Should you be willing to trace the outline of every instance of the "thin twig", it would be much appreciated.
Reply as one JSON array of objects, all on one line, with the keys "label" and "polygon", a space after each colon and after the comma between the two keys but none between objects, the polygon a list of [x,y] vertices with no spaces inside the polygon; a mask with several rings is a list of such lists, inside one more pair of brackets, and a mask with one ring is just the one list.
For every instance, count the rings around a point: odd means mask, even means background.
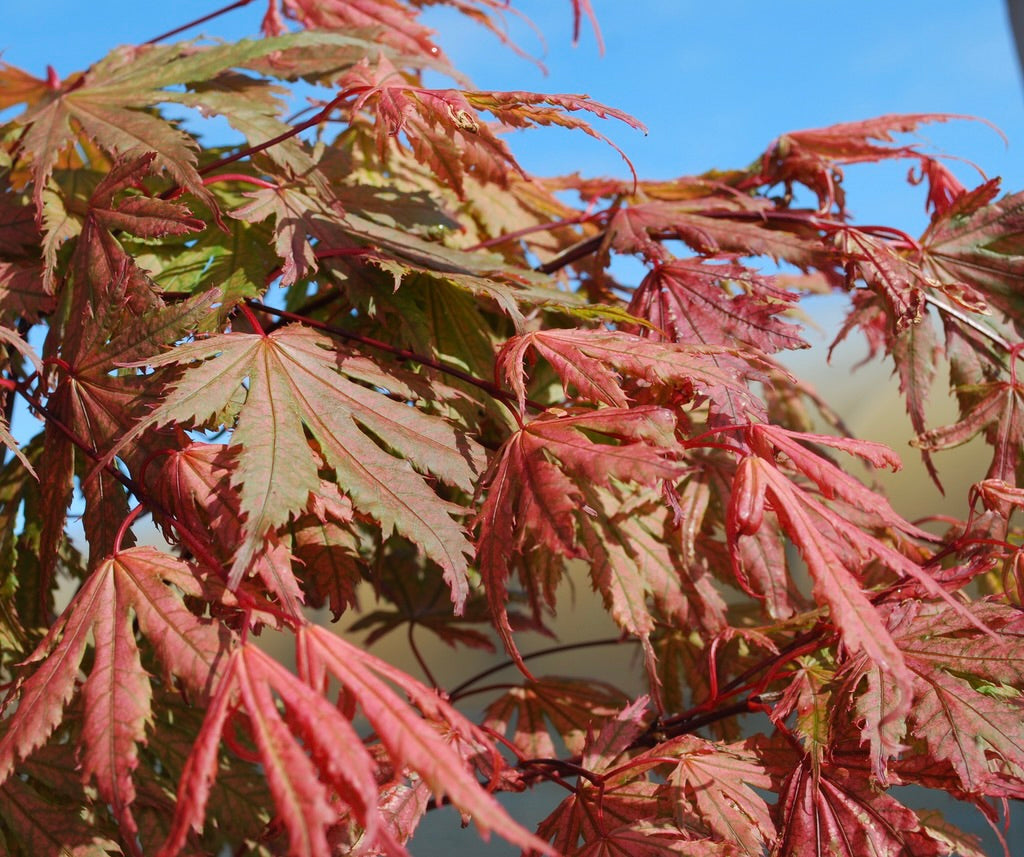
[{"label": "thin twig", "polygon": [[[625,638],[621,637],[606,638],[569,644],[554,646],[523,655],[521,660],[526,661],[544,656],[593,647],[630,643],[639,641],[632,638]],[[516,661],[510,659],[481,671],[460,684],[449,692],[449,698],[454,700],[468,688],[485,678],[497,672],[517,665]]]},{"label": "thin twig", "polygon": [[194,27],[200,25],[236,9],[250,4],[253,0],[238,0],[228,5],[173,29],[154,37],[142,44],[147,45],[151,45],[169,38]]},{"label": "thin twig", "polygon": [[415,631],[415,623],[408,623],[407,638],[410,649],[432,688],[436,690],[440,687],[421,652],[415,640],[414,629]]},{"label": "thin twig", "polygon": [[603,230],[597,234],[573,245],[551,260],[536,267],[535,271],[546,274],[551,274],[582,258],[592,254],[600,249],[607,235],[607,231]]}]

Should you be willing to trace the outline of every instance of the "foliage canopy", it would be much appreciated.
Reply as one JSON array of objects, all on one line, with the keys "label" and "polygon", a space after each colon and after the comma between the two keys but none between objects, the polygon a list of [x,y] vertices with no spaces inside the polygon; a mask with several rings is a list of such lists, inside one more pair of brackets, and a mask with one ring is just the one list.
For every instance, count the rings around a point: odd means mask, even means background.
[{"label": "foliage canopy", "polygon": [[[0,471],[0,840],[8,854],[402,854],[422,815],[442,802],[527,852],[572,855],[979,855],[977,843],[940,819],[902,804],[891,788],[914,783],[974,804],[995,823],[1000,799],[1024,797],[1024,552],[1020,527],[1024,389],[1017,374],[1024,343],[1024,194],[1002,196],[995,178],[971,189],[902,136],[945,115],[890,116],[780,136],[748,168],[656,181],[526,175],[501,132],[554,124],[602,138],[593,120],[637,121],[584,96],[472,90],[418,19],[419,8],[443,1],[501,37],[505,0],[269,0],[259,39],[228,43],[159,40],[119,50],[63,81],[0,64],[0,379],[8,459]],[[822,399],[782,366],[779,354],[804,347],[800,301],[822,293],[846,294],[850,309],[840,337],[858,335],[894,367],[927,469],[939,481],[933,454],[979,436],[992,450],[955,520],[906,521],[853,465],[900,469],[893,450],[849,435]],[[547,627],[563,578],[587,578],[623,635],[641,650],[649,690],[636,700],[602,680],[533,675],[515,634]],[[396,629],[429,631],[454,646],[503,647],[519,674],[474,722],[456,706],[481,680],[433,688],[308,618],[322,606],[374,640]],[[848,217],[842,167],[890,159],[908,162],[932,219],[920,238]],[[568,795],[532,833],[513,820],[493,795],[555,781]],[[926,397],[943,365],[960,412],[953,425],[929,426]],[[222,117],[244,142],[206,146],[195,133],[207,117]],[[294,669],[258,645],[267,626],[291,639]],[[647,264],[640,283],[617,280],[610,265],[622,255]],[[38,435],[15,439],[8,425],[16,407],[38,417]],[[167,548],[135,545],[135,531],[147,516],[166,536]],[[739,726],[750,711],[768,715],[762,733]],[[571,0],[576,24],[593,17],[587,0]],[[356,589],[369,585],[379,609],[361,609]],[[80,516],[85,545],[68,536]]]}]

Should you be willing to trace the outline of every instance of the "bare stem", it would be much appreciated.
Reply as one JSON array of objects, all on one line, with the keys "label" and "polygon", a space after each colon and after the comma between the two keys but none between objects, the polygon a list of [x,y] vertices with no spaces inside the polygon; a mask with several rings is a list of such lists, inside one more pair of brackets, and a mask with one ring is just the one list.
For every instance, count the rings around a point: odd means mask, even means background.
[{"label": "bare stem", "polygon": [[[618,645],[624,643],[639,642],[633,638],[614,637],[548,647],[522,656],[522,660],[526,661],[545,656],[587,648],[612,645]],[[516,661],[509,659],[476,674],[463,682],[449,692],[449,698],[454,701],[470,687],[487,677],[507,668],[516,666]]]},{"label": "bare stem", "polygon": [[236,9],[250,4],[253,0],[236,0],[236,1],[204,16],[200,17],[173,29],[165,32],[143,43],[147,45],[154,44],[176,35],[187,30],[200,25]]},{"label": "bare stem", "polygon": [[421,652],[415,640],[415,624],[411,622],[408,625],[407,638],[410,649],[432,688],[438,689],[439,685]]}]

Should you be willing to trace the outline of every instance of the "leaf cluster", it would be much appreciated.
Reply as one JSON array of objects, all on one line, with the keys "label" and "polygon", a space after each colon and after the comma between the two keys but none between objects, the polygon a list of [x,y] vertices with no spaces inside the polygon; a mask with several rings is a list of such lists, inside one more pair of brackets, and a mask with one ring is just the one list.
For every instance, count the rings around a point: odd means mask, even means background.
[{"label": "leaf cluster", "polygon": [[[443,803],[528,853],[574,855],[979,855],[978,844],[928,812],[906,807],[892,787],[916,784],[970,803],[995,824],[997,800],[1024,798],[1024,552],[1022,534],[1024,193],[1001,196],[996,178],[967,189],[940,159],[904,140],[938,115],[889,116],[782,135],[746,168],[661,181],[529,176],[517,162],[503,132],[557,124],[604,140],[593,120],[638,121],[581,95],[475,91],[450,64],[417,13],[437,0],[269,0],[258,40],[125,46],[65,80],[0,67],[0,439],[11,453],[0,472],[0,843],[8,854],[367,854],[402,855],[423,814]],[[992,454],[954,518],[909,522],[857,472],[901,467],[892,449],[850,435],[818,396],[785,368],[785,352],[806,347],[800,305],[826,292],[849,306],[839,339],[858,334],[895,371],[922,457],[938,483],[937,453],[979,437]],[[641,652],[646,693],[633,699],[606,677],[535,676],[520,632],[548,632],[564,582],[592,587],[622,636]],[[888,159],[906,162],[931,214],[923,235],[855,223],[845,206],[843,167]],[[419,630],[455,647],[504,648],[508,660],[451,688],[438,687],[415,641]],[[553,781],[568,793],[533,832],[516,823],[493,793],[519,791]],[[366,648],[403,629],[426,684]],[[505,41],[503,0],[443,0]],[[926,400],[942,367],[960,412],[951,426],[930,425]],[[199,134],[209,117],[223,117],[242,142],[207,146]],[[315,621],[320,607],[369,635],[363,647]],[[639,283],[616,278],[612,261],[626,255],[647,266]],[[34,416],[37,434],[10,431],[13,416]],[[587,0],[571,0],[574,23],[594,18]],[[263,644],[266,629],[287,641],[285,656]],[[482,714],[458,702],[488,692]],[[499,668],[515,678],[484,685]],[[159,529],[160,546],[136,544]],[[293,114],[299,93],[314,106]]]}]

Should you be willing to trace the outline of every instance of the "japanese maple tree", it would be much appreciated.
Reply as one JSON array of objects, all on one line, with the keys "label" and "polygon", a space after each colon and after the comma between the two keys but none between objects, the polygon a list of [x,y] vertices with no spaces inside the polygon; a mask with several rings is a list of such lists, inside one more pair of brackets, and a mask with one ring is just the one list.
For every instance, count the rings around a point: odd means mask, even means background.
[{"label": "japanese maple tree", "polygon": [[[0,64],[0,437],[9,452],[0,472],[0,845],[10,855],[404,854],[422,816],[446,802],[480,830],[537,855],[980,855],[979,844],[934,813],[905,806],[895,786],[917,785],[974,805],[996,827],[1008,799],[1024,798],[1024,487],[1021,460],[1024,441],[1024,193],[1003,195],[997,178],[969,187],[905,135],[943,115],[888,116],[781,135],[745,168],[661,181],[526,174],[502,132],[552,124],[603,139],[602,122],[640,123],[583,95],[477,91],[451,64],[419,17],[422,7],[447,4],[505,40],[506,0],[261,0],[261,39],[173,41],[191,26],[109,55],[63,80]],[[805,347],[801,301],[824,292],[847,296],[842,338],[857,336],[894,370],[928,472],[941,480],[941,451],[979,437],[992,453],[954,517],[906,521],[863,470],[901,468],[894,450],[848,433],[822,398],[785,368],[784,352]],[[647,690],[636,699],[599,677],[540,675],[520,633],[547,630],[563,580],[591,586],[641,662]],[[843,167],[890,159],[905,162],[931,222],[919,238],[888,225],[859,225],[847,214]],[[394,630],[430,632],[454,647],[496,648],[505,680],[477,710],[484,673],[438,688],[425,659],[418,679],[373,653],[372,642]],[[566,793],[534,831],[522,827],[495,798],[545,782]],[[939,372],[947,372],[960,417],[945,427],[929,423],[925,402]],[[287,638],[294,657],[281,663],[260,643],[265,628]],[[616,275],[616,257],[639,259],[648,271],[637,283]],[[342,636],[310,618],[321,607],[362,636]],[[241,141],[217,145],[208,118],[221,117]],[[575,26],[595,22],[588,0],[570,0]],[[166,546],[136,544],[155,525]]]}]

